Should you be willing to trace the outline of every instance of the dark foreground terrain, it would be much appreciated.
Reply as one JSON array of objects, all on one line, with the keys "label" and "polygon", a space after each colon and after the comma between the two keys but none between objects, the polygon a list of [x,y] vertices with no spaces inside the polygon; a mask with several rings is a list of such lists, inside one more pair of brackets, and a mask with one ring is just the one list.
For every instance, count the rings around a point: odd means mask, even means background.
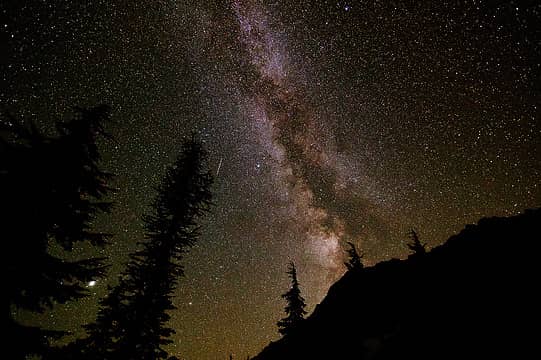
[{"label": "dark foreground terrain", "polygon": [[389,260],[359,271],[350,271],[331,287],[326,297],[313,313],[296,332],[268,345],[255,359],[261,360],[274,359],[442,359],[539,358],[539,276],[541,229],[541,209],[534,209],[514,217],[481,219],[477,225],[469,225],[457,235],[425,254],[415,254],[404,260]]}]

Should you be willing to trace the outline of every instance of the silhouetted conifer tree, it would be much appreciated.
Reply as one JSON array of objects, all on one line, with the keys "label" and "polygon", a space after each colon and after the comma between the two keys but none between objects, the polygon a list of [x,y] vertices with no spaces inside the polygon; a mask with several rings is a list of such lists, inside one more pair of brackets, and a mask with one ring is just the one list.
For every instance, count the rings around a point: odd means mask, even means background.
[{"label": "silhouetted conifer tree", "polygon": [[348,270],[359,270],[363,268],[363,264],[361,260],[363,256],[364,255],[359,255],[354,244],[351,242],[347,242],[350,248],[346,250],[347,253],[349,257],[348,261],[344,263]]},{"label": "silhouetted conifer tree", "polygon": [[293,262],[290,262],[287,273],[289,275],[291,282],[291,286],[289,290],[281,296],[288,302],[285,308],[286,317],[277,322],[279,330],[278,330],[280,334],[285,335],[290,333],[295,330],[300,323],[304,320],[304,316],[308,313],[304,310],[306,306],[305,300],[301,295],[295,266]]},{"label": "silhouetted conifer tree", "polygon": [[0,122],[0,202],[2,221],[1,235],[2,241],[2,264],[5,276],[2,289],[5,309],[9,314],[4,334],[4,341],[7,347],[3,351],[5,358],[15,359],[24,358],[25,354],[45,354],[48,350],[48,338],[62,333],[22,325],[15,320],[16,309],[42,312],[56,304],[86,296],[87,290],[84,283],[103,275],[104,267],[100,259],[89,259],[78,261],[69,261],[61,257],[63,250],[70,251],[75,243],[86,240],[95,245],[103,245],[109,235],[91,230],[91,224],[98,212],[109,212],[110,203],[102,200],[110,189],[106,183],[111,175],[99,169],[100,156],[96,144],[97,136],[106,136],[102,125],[109,119],[109,109],[105,105],[89,109],[76,108],[76,115],[71,121],[57,124],[58,135],[46,136],[34,126],[23,126],[5,113]]},{"label": "silhouetted conifer tree", "polygon": [[192,139],[184,144],[182,153],[173,165],[167,169],[165,177],[158,189],[158,193],[153,204],[153,214],[144,217],[146,242],[142,243],[142,249],[133,254],[125,272],[120,278],[119,283],[101,303],[101,307],[95,323],[86,327],[90,335],[86,342],[85,359],[117,359],[128,360],[175,359],[169,356],[163,346],[171,343],[170,337],[175,331],[165,325],[169,319],[168,311],[173,310],[172,299],[179,277],[183,275],[182,256],[195,242],[199,234],[198,219],[209,210],[211,199],[210,185],[212,181],[210,173],[203,169],[205,154],[199,142]]},{"label": "silhouetted conifer tree", "polygon": [[407,244],[407,246],[413,253],[414,254],[420,254],[418,255],[426,254],[427,250],[426,249],[426,243],[421,243],[419,239],[418,235],[416,231],[412,229],[409,234],[409,235],[411,242]]}]

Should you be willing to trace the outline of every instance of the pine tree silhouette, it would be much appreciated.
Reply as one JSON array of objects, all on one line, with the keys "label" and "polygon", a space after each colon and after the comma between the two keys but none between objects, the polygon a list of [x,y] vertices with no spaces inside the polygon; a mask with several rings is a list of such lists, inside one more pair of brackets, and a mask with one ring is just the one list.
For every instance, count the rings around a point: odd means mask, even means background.
[{"label": "pine tree silhouette", "polygon": [[359,255],[354,244],[351,242],[347,242],[350,248],[346,250],[347,253],[349,257],[348,261],[344,263],[348,270],[359,270],[363,268],[364,266],[361,260],[364,255]]},{"label": "pine tree silhouette", "polygon": [[409,235],[411,242],[407,244],[407,247],[412,251],[414,255],[419,255],[426,254],[427,250],[426,249],[426,243],[421,243],[419,239],[418,235],[416,231],[412,229],[409,234]]},{"label": "pine tree silhouette", "polygon": [[208,211],[211,203],[210,187],[212,182],[211,174],[203,169],[205,153],[200,144],[193,139],[183,144],[183,151],[173,166],[169,167],[153,204],[153,214],[143,217],[147,241],[141,244],[142,249],[134,253],[118,284],[103,301],[95,323],[85,327],[91,336],[82,344],[87,347],[85,359],[119,359],[126,360],[175,359],[169,356],[163,346],[171,343],[170,337],[175,331],[166,325],[170,317],[167,312],[176,308],[172,304],[173,293],[183,272],[181,262],[183,255],[195,242],[199,234],[198,219]]},{"label": "pine tree silhouette", "polygon": [[286,335],[294,331],[304,319],[304,316],[308,313],[303,309],[306,307],[305,300],[301,295],[295,266],[293,262],[290,262],[287,273],[291,280],[291,286],[289,290],[281,296],[288,302],[285,308],[286,317],[277,322],[279,334]]},{"label": "pine tree silhouette", "polygon": [[49,351],[48,338],[62,335],[62,333],[22,325],[16,321],[14,308],[42,312],[56,304],[87,296],[87,290],[84,283],[102,276],[105,270],[101,259],[94,258],[77,261],[69,261],[61,257],[63,250],[71,251],[76,242],[87,241],[94,245],[103,245],[109,235],[91,230],[91,224],[98,212],[109,212],[111,203],[102,200],[110,190],[106,183],[112,175],[99,169],[100,156],[96,144],[97,136],[107,136],[102,125],[109,120],[109,109],[106,105],[88,109],[76,108],[76,115],[70,122],[57,124],[58,135],[46,136],[33,125],[27,126],[20,125],[13,117],[4,114],[0,122],[1,135],[0,140],[0,188],[3,250],[2,265],[6,276],[3,286],[4,305],[9,317],[4,339],[7,347],[3,352],[9,358],[17,359],[29,354],[45,354]]}]

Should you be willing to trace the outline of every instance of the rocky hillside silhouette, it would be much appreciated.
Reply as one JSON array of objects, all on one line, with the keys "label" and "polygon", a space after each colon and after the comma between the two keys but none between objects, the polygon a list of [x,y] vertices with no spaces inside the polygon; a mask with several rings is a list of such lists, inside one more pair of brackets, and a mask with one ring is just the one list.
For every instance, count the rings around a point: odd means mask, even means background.
[{"label": "rocky hillside silhouette", "polygon": [[403,260],[393,259],[359,271],[349,271],[329,290],[328,295],[296,332],[268,345],[255,359],[441,359],[538,358],[537,336],[539,323],[539,243],[541,239],[541,209],[534,209],[514,217],[504,218],[495,217],[481,219],[477,225],[468,225],[457,235],[451,237],[447,242],[425,254],[414,254]]}]

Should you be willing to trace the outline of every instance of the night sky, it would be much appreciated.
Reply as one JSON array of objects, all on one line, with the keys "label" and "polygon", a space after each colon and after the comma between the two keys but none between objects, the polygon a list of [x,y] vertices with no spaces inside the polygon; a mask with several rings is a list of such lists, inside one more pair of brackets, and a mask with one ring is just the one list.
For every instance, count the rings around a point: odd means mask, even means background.
[{"label": "night sky", "polygon": [[[54,119],[69,117],[72,107],[108,103],[113,109],[113,122],[107,126],[115,141],[102,141],[103,167],[116,174],[113,214],[98,221],[95,226],[115,233],[110,245],[101,251],[112,266],[107,277],[89,287],[93,296],[37,317],[22,315],[23,320],[84,334],[79,325],[94,319],[98,298],[104,295],[143,236],[141,219],[155,194],[154,189],[190,131],[195,131],[209,152],[209,168],[215,176],[213,213],[205,219],[201,240],[185,258],[186,277],[180,281],[172,324],[177,331],[171,353],[187,359],[212,359],[253,355],[278,336],[276,321],[283,317],[284,302],[279,296],[288,289],[287,263],[294,260],[303,294],[311,311],[345,270],[343,244],[352,240],[363,253],[366,265],[407,254],[407,232],[414,227],[431,248],[482,216],[511,215],[541,204],[541,5],[526,1],[253,1],[103,1],[2,1],[0,106],[21,118],[35,119],[43,130],[52,131]],[[84,246],[78,247],[74,256],[96,254]]]}]

